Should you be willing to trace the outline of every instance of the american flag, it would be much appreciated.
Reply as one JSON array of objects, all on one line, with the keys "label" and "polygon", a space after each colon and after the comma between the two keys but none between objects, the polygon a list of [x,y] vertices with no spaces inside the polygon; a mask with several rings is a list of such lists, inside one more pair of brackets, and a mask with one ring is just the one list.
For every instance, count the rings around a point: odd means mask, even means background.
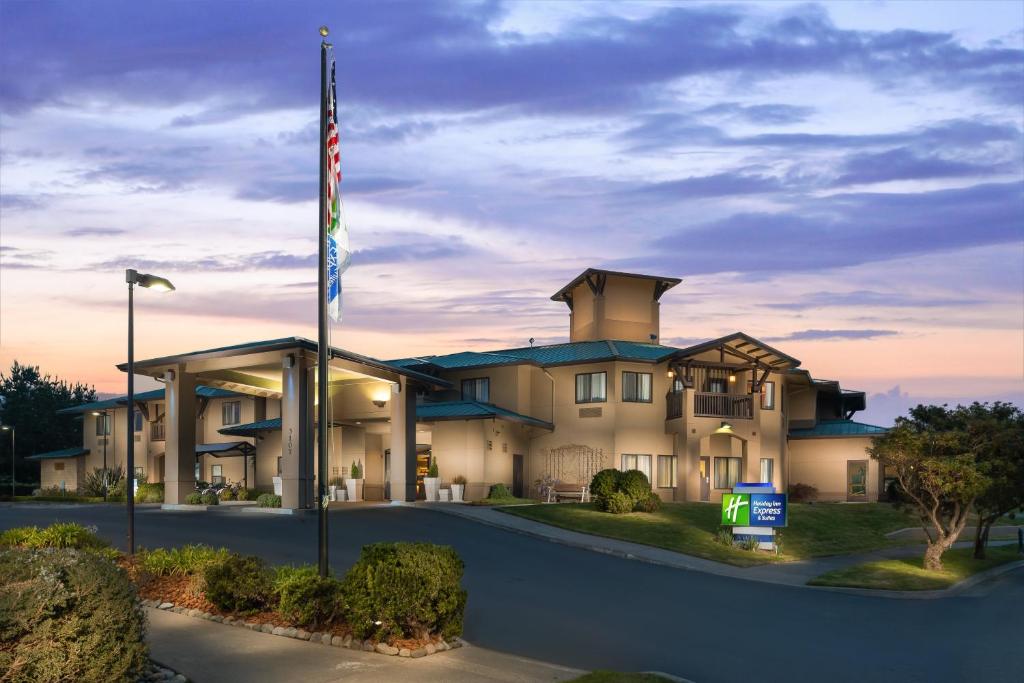
[{"label": "american flag", "polygon": [[330,78],[330,86],[328,90],[326,138],[324,142],[327,168],[327,187],[328,277],[327,286],[328,312],[333,320],[340,321],[342,316],[341,276],[349,266],[351,258],[348,229],[342,213],[339,193],[341,177],[339,133],[337,120],[335,66],[332,55]]}]

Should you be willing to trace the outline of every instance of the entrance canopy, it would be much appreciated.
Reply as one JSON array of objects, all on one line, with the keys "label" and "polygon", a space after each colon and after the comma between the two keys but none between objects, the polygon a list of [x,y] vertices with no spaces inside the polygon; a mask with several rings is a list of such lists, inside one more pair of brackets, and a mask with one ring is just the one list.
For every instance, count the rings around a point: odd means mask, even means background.
[{"label": "entrance canopy", "polygon": [[196,455],[210,455],[214,457],[233,457],[253,455],[256,451],[255,447],[247,442],[241,441],[237,442],[215,443],[198,444],[196,447]]}]

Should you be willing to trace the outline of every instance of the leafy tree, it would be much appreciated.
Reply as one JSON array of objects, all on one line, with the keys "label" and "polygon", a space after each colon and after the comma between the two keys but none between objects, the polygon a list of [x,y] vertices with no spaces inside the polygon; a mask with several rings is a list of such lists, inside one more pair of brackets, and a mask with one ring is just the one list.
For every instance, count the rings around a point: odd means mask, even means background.
[{"label": "leafy tree", "polygon": [[[80,383],[71,384],[58,378],[42,374],[38,366],[24,365],[14,361],[8,374],[0,373],[0,423],[14,427],[16,432],[16,481],[38,481],[38,465],[24,460],[26,455],[82,445],[82,422],[74,415],[56,415],[58,410],[95,400],[95,389]],[[4,453],[6,465],[0,475],[10,476],[11,439],[0,437],[0,452]]]},{"label": "leafy tree", "polygon": [[909,504],[916,509],[928,539],[923,564],[926,569],[936,571],[942,570],[941,555],[957,541],[965,526],[971,509],[988,484],[988,478],[983,474],[976,455],[976,448],[960,417],[952,416],[944,406],[919,406],[911,411],[909,418],[897,418],[895,426],[884,434],[874,438],[868,452],[883,465],[891,469]]}]

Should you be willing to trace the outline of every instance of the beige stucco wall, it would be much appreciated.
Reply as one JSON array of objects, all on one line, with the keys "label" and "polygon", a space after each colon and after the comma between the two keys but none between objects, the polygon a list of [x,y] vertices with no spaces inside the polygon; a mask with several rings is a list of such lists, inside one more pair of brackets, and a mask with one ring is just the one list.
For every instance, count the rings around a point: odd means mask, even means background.
[{"label": "beige stucco wall", "polygon": [[61,488],[70,493],[76,492],[81,484],[84,477],[84,457],[77,458],[65,458],[40,460],[40,488],[44,489],[53,488]]},{"label": "beige stucco wall", "polygon": [[818,488],[818,500],[847,500],[846,490],[847,460],[868,460],[867,499],[875,502],[878,498],[880,478],[877,461],[870,458],[864,450],[871,445],[871,439],[863,437],[847,438],[836,437],[813,439],[793,439],[789,441],[790,475],[790,482],[808,484]]},{"label": "beige stucco wall", "polygon": [[594,296],[587,284],[583,281],[572,290],[573,308],[570,317],[570,341],[583,341],[607,339],[649,342],[651,333],[659,337],[659,304],[653,300],[655,281],[643,278],[633,278],[609,275],[602,294]]}]

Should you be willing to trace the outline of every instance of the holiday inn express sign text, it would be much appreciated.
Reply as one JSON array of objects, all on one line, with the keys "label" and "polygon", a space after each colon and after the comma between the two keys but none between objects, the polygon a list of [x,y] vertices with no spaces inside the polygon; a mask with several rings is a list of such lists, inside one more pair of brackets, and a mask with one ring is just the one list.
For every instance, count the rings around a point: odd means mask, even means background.
[{"label": "holiday inn express sign text", "polygon": [[722,513],[721,524],[730,526],[753,527],[787,527],[787,494],[765,493],[729,493],[722,496]]}]

